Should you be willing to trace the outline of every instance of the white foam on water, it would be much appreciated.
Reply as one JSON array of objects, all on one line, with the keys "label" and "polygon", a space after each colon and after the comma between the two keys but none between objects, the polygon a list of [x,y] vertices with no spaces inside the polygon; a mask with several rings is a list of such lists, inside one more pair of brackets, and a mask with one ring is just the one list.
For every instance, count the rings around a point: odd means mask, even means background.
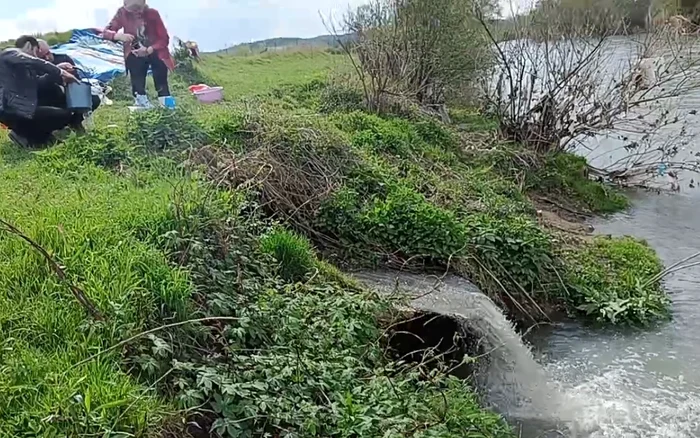
[{"label": "white foam on water", "polygon": [[[598,372],[591,370],[585,370],[579,374],[587,376],[586,380],[568,385],[564,384],[561,388],[580,402],[581,409],[575,421],[588,432],[579,436],[594,438],[635,438],[639,437],[660,438],[687,438],[700,437],[700,397],[696,391],[689,391],[687,387],[683,387],[683,379],[665,379],[653,376],[658,383],[654,388],[639,383],[640,376],[650,379],[649,373],[640,361],[626,359],[624,364],[616,363]],[[569,364],[553,363],[544,369],[555,378],[568,379],[573,373]]]}]

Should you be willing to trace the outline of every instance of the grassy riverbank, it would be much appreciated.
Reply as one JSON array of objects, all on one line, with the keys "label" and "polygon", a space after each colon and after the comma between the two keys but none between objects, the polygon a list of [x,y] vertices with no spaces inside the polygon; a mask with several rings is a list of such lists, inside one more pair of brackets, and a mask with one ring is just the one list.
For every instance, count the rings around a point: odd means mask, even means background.
[{"label": "grassy riverbank", "polygon": [[[666,302],[657,282],[646,284],[661,268],[653,252],[632,239],[602,240],[562,233],[543,221],[533,198],[594,212],[610,212],[628,205],[623,196],[587,179],[581,161],[572,156],[532,157],[517,147],[499,143],[490,119],[471,111],[457,112],[454,125],[446,126],[408,107],[384,118],[363,112],[361,95],[341,82],[327,80],[347,68],[341,55],[299,52],[242,58],[210,55],[196,70],[185,70],[174,82],[181,109],[128,115],[126,100],[97,112],[95,130],[39,152],[22,151],[0,136],[0,216],[52,256],[68,277],[62,282],[40,252],[7,229],[0,238],[0,340],[0,436],[182,436],[182,431],[200,433],[186,418],[216,436],[284,435],[329,436],[506,437],[512,432],[498,416],[481,409],[471,384],[446,375],[449,365],[436,352],[426,352],[423,365],[403,362],[387,347],[393,325],[400,321],[394,302],[358,287],[335,267],[388,265],[442,271],[449,267],[468,276],[515,317],[526,322],[556,307],[614,323],[646,322],[666,312]],[[226,86],[227,103],[201,108],[185,93],[185,85],[196,78]],[[70,290],[78,287],[94,305],[102,318],[90,317]]]}]

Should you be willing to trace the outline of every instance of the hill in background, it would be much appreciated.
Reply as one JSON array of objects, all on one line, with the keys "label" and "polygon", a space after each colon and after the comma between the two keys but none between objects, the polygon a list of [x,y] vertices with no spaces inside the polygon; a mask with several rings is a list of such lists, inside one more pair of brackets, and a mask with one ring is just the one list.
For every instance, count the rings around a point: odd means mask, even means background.
[{"label": "hill in background", "polygon": [[[270,51],[279,51],[289,49],[303,48],[322,49],[339,47],[338,38],[342,42],[351,40],[354,37],[350,34],[337,36],[333,35],[323,35],[311,38],[284,37],[274,38],[248,43],[237,44],[218,51],[212,52],[216,54],[228,54],[239,55],[264,53]],[[72,35],[72,31],[64,32],[53,32],[45,34],[35,34],[36,37],[44,39],[52,46],[58,44],[64,43],[68,41]],[[0,50],[14,45],[14,40],[0,41]]]},{"label": "hill in background", "polygon": [[[73,31],[72,31],[58,32],[51,32],[44,34],[34,34],[34,36],[38,38],[43,39],[51,46],[69,41],[71,37]],[[15,40],[11,39],[12,40],[0,41],[0,49],[3,49],[14,46]]]},{"label": "hill in background", "polygon": [[270,51],[275,51],[299,48],[316,48],[320,49],[331,48],[336,48],[340,45],[338,39],[342,42],[351,40],[354,37],[350,34],[337,36],[333,35],[323,35],[311,38],[296,38],[292,37],[286,38],[274,38],[248,43],[239,44],[220,50],[214,53],[221,54],[245,54],[250,53],[255,54]]}]

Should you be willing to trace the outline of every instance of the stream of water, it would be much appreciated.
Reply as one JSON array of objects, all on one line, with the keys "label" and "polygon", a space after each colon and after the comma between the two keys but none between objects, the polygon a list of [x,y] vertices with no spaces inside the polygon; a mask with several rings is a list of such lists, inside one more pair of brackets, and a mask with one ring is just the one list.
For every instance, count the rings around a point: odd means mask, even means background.
[{"label": "stream of water", "polygon": [[[590,437],[700,437],[700,267],[674,273],[664,283],[673,300],[673,320],[648,331],[604,331],[591,329],[570,321],[538,333],[532,340],[535,352],[550,378],[560,384],[564,392],[574,396],[586,405],[577,417],[594,429]],[[632,210],[595,224],[598,232],[616,235],[630,234],[648,240],[668,266],[700,250],[700,191],[685,188],[685,192],[675,195],[637,194]],[[538,436],[541,431],[535,431],[530,436]]]},{"label": "stream of water", "polygon": [[[576,419],[584,432],[574,433],[570,431],[551,436],[608,437],[612,438],[655,437],[673,438],[700,437],[700,266],[673,274],[665,280],[665,286],[673,301],[673,320],[646,331],[597,330],[570,321],[538,332],[530,340],[536,360],[542,365],[549,379],[559,385],[561,392],[574,399],[577,406]],[[696,189],[698,174],[681,174],[681,193],[673,195],[638,192],[632,194],[633,206],[629,211],[593,223],[598,234],[630,235],[647,240],[667,266],[700,251],[700,189]],[[690,141],[679,145],[678,160],[696,158],[700,152],[700,90],[684,94],[674,101],[675,112],[684,121]],[[599,137],[588,142],[592,149],[579,151],[599,166],[614,162],[629,152],[620,147],[625,140]],[[625,60],[633,51],[625,38],[615,41],[612,60]],[[549,436],[538,424],[525,422],[522,437],[527,438]],[[660,144],[677,133],[672,131],[679,127],[669,127],[666,133],[658,133],[652,144]]]}]

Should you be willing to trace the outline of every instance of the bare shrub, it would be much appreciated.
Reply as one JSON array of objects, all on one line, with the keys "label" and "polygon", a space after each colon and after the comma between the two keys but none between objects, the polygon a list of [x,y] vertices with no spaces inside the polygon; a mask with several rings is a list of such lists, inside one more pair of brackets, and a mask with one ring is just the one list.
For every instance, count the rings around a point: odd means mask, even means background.
[{"label": "bare shrub", "polygon": [[346,140],[337,129],[314,116],[294,115],[275,110],[255,108],[241,129],[248,134],[242,152],[237,152],[225,147],[210,146],[190,151],[188,165],[202,167],[207,178],[219,187],[256,190],[262,206],[273,214],[282,216],[297,228],[312,232],[308,227],[315,216],[321,203],[341,185],[344,177],[343,171],[351,166],[354,159],[349,150]]},{"label": "bare shrub", "polygon": [[[559,25],[557,20],[550,18],[551,28],[540,23],[536,28],[530,16],[514,17],[513,40],[498,42],[485,16],[479,18],[497,54],[499,61],[493,75],[484,82],[485,98],[490,109],[499,118],[501,134],[507,139],[525,144],[538,153],[552,153],[573,149],[603,156],[614,148],[623,152],[593,171],[596,176],[615,179],[619,182],[639,183],[638,175],[645,174],[653,178],[659,165],[671,168],[696,170],[699,162],[693,157],[679,157],[688,133],[680,99],[689,93],[700,89],[700,61],[696,45],[667,27],[633,37],[598,36],[598,28],[587,24],[570,29],[566,36],[551,29]],[[539,32],[540,38],[533,38],[534,32]]]},{"label": "bare shrub", "polygon": [[471,2],[458,0],[372,0],[367,4],[347,13],[341,26],[327,22],[329,29],[338,36],[338,26],[342,31],[355,35],[352,44],[338,40],[352,62],[361,81],[367,102],[371,110],[381,112],[395,99],[409,99],[427,107],[438,107],[445,104],[448,99],[464,98],[477,76],[487,72],[492,53],[486,46],[486,41],[473,14]]}]

